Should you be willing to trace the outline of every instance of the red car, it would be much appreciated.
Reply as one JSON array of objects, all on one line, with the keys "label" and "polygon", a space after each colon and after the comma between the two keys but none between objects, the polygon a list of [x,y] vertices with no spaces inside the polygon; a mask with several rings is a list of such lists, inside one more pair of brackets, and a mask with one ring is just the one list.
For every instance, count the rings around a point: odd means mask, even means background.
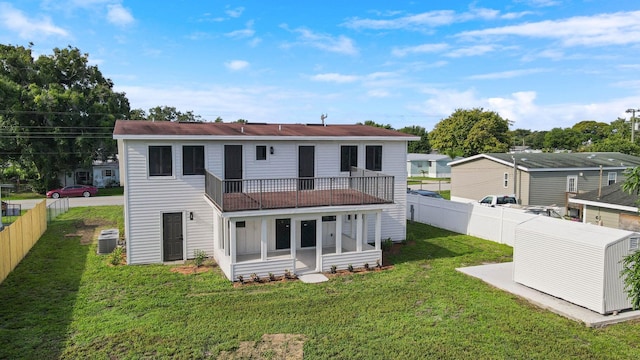
[{"label": "red car", "polygon": [[99,190],[95,187],[86,185],[73,185],[58,189],[51,190],[46,193],[46,197],[56,199],[62,197],[74,197],[81,196],[86,197],[95,196]]}]

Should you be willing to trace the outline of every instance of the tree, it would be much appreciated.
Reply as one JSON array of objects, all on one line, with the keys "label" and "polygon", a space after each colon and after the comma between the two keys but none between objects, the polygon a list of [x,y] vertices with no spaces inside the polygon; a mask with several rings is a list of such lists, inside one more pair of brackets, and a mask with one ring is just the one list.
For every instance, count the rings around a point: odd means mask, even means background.
[{"label": "tree", "polygon": [[112,135],[115,120],[126,118],[129,114],[129,103],[124,93],[113,92],[113,81],[103,77],[97,66],[89,66],[88,55],[81,53],[79,49],[70,47],[62,49],[55,48],[52,55],[42,55],[34,60],[30,48],[0,44],[0,88],[0,109],[5,110],[0,116],[0,125],[3,135],[0,147],[4,159],[17,161],[26,168],[34,167],[39,176],[32,185],[39,192],[58,185],[58,175],[81,166],[89,167],[93,160],[113,157],[117,151]]},{"label": "tree", "polygon": [[162,121],[185,122],[194,122],[201,121],[201,115],[194,115],[192,111],[188,111],[185,113],[178,111],[175,107],[163,106],[156,106],[156,107],[149,109],[148,115],[146,118],[147,120],[156,121]]},{"label": "tree", "polygon": [[409,134],[420,136],[420,141],[410,141],[408,144],[408,153],[429,153],[431,149],[428,137],[428,133],[425,128],[418,126],[410,126],[398,130],[398,131]]},{"label": "tree", "polygon": [[571,128],[579,133],[580,133],[581,143],[591,143],[599,141],[607,137],[610,131],[610,125],[605,123],[591,120],[586,120],[577,123]]},{"label": "tree", "polygon": [[385,124],[387,125],[377,123],[371,120],[367,120],[363,123],[358,122],[357,124],[359,125],[363,125],[377,127],[393,130],[392,126],[389,124]]},{"label": "tree", "polygon": [[[640,251],[636,251],[624,257],[622,261],[623,267],[620,274],[625,284],[625,290],[630,300],[631,300],[633,309],[636,310],[640,308]],[[622,189],[630,194],[636,195],[640,194],[640,167],[633,168],[629,168],[624,171],[625,180],[622,185]]]},{"label": "tree", "polygon": [[543,141],[544,148],[551,150],[577,150],[581,143],[581,138],[579,132],[571,128],[554,128],[545,134],[544,143]]},{"label": "tree", "polygon": [[498,113],[491,111],[486,111],[481,108],[475,108],[473,109],[458,109],[451,115],[447,118],[440,121],[429,134],[429,139],[432,147],[438,149],[441,153],[450,154],[456,154],[464,156],[470,156],[487,152],[507,152],[511,143],[509,132],[509,121],[501,117]]},{"label": "tree", "polygon": [[592,144],[588,146],[583,149],[584,151],[595,152],[618,152],[637,156],[640,155],[640,146],[636,144],[631,143],[629,139],[624,139],[614,136],[600,141]]}]

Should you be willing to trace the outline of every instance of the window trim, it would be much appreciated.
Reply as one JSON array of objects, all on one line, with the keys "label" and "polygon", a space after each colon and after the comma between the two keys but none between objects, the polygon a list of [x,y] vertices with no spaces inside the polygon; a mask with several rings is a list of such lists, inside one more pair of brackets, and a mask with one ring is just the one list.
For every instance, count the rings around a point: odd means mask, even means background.
[{"label": "window trim", "polygon": [[[381,145],[365,145],[365,168],[366,170],[375,171],[382,171],[383,146]],[[370,169],[369,165],[370,161],[369,160],[369,148],[376,149],[380,148],[379,153],[379,159],[374,156],[374,157],[375,158],[371,159],[372,165]],[[380,165],[378,166],[375,165]]]},{"label": "window trim", "polygon": [[[197,144],[191,144],[187,145],[182,145],[182,176],[201,176],[205,175],[206,169],[206,146]],[[193,148],[202,148],[202,173],[198,173],[198,172],[194,165],[194,173],[185,173],[186,166],[185,157],[186,152],[184,151],[186,147]]]},{"label": "window trim", "polygon": [[[575,193],[577,193],[578,189],[578,175],[569,175],[567,176],[566,185],[566,192]],[[571,181],[569,180],[573,179],[574,181],[574,186],[575,188],[572,192],[570,185]]]},{"label": "window trim", "polygon": [[[173,145],[163,144],[159,144],[155,145],[147,145],[147,176],[151,178],[151,177],[156,178],[175,178],[175,168],[173,165],[175,159],[174,158],[175,151]],[[169,158],[171,161],[171,174],[168,175],[164,174],[151,174],[151,148],[169,148],[171,152]]]},{"label": "window trim", "polygon": [[[255,161],[264,161],[268,160],[268,151],[269,149],[267,145],[256,145],[255,148]],[[263,159],[259,159],[258,156],[258,149],[259,147],[263,147],[264,149],[264,157]]]},{"label": "window trim", "polygon": [[[351,145],[341,144],[340,147],[340,172],[349,172],[351,167],[358,167],[358,145]],[[354,159],[351,156],[351,154],[349,154],[349,160],[351,160],[349,163],[349,168],[345,170],[344,169],[342,165],[343,165],[343,148],[347,148],[345,147],[351,148],[355,148],[355,155]],[[355,164],[353,164],[353,160],[355,159]]]}]

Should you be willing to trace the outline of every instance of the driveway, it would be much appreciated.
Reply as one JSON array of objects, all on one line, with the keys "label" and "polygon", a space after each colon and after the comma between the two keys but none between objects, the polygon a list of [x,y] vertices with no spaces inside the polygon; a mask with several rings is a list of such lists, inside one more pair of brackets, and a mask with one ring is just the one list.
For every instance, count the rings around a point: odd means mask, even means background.
[{"label": "driveway", "polygon": [[440,191],[449,190],[451,189],[451,185],[449,181],[440,181],[428,180],[430,181],[425,181],[424,180],[422,184],[412,184],[407,186],[413,190],[421,189],[423,190]]},{"label": "driveway", "polygon": [[[95,206],[118,205],[123,205],[123,195],[117,196],[106,196],[83,198],[85,197],[69,198],[69,207],[80,207]],[[33,208],[36,204],[40,203],[43,199],[31,199],[27,200],[15,200],[9,201],[9,203],[16,204],[21,204],[22,210],[27,210]],[[52,199],[47,199],[47,205],[51,204],[56,200]]]}]

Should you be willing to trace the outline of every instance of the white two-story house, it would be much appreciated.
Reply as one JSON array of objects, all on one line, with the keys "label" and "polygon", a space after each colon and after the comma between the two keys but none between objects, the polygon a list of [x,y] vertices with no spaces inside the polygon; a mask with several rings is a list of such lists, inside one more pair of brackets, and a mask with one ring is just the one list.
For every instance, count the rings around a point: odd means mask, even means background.
[{"label": "white two-story house", "polygon": [[124,210],[127,259],[129,264],[160,263],[193,258],[195,250],[201,250],[214,257],[224,274],[231,280],[254,273],[260,276],[290,272],[298,274],[327,271],[334,265],[339,269],[354,266],[373,265],[382,260],[381,241],[388,238],[398,242],[406,237],[406,143],[419,138],[391,130],[361,125],[198,123],[131,121],[116,121],[113,137],[118,140],[121,175],[125,195]]}]

